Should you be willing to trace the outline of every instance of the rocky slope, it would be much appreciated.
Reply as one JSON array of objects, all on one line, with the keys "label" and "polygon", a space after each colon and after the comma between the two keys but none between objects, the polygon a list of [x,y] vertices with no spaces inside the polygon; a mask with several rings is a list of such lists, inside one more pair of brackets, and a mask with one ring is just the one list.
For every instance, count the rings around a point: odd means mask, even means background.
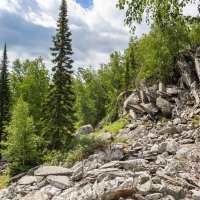
[{"label": "rocky slope", "polygon": [[28,200],[122,200],[124,199],[129,200],[133,199],[144,200],[175,200],[188,199],[200,200],[200,124],[200,102],[199,98],[200,92],[199,88],[200,72],[200,48],[195,52],[188,52],[182,55],[177,62],[177,84],[165,87],[161,82],[159,85],[148,88],[143,85],[139,89],[134,91],[126,100],[123,108],[120,112],[120,116],[130,112],[130,123],[115,135],[107,132],[100,136],[102,139],[111,141],[111,145],[104,149],[97,151],[81,162],[76,163],[72,168],[67,168],[52,166],[41,166],[30,170],[26,173],[19,176],[12,180],[13,183],[7,188],[0,192],[0,200],[19,200],[17,199]]}]

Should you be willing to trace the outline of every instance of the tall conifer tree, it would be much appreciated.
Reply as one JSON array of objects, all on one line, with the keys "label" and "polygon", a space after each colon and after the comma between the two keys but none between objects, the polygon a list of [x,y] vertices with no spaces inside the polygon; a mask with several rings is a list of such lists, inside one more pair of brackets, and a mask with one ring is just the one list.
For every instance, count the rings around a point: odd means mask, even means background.
[{"label": "tall conifer tree", "polygon": [[75,100],[75,96],[72,90],[72,72],[73,74],[72,65],[73,61],[70,56],[73,54],[71,44],[71,33],[69,29],[68,23],[67,6],[66,0],[61,1],[59,17],[57,23],[56,35],[52,37],[53,41],[53,48],[51,48],[53,59],[54,66],[51,70],[54,72],[51,86],[50,86],[46,104],[46,114],[47,112],[46,121],[46,126],[44,135],[49,144],[49,149],[60,149],[63,142],[70,139],[72,134],[74,130],[74,122],[75,120],[73,106]]},{"label": "tall conifer tree", "polygon": [[0,143],[4,138],[5,140],[5,134],[4,136],[5,128],[4,130],[6,124],[7,125],[9,121],[9,117],[10,101],[10,94],[8,72],[8,66],[7,49],[6,45],[5,43],[3,54],[1,65],[0,78]]}]

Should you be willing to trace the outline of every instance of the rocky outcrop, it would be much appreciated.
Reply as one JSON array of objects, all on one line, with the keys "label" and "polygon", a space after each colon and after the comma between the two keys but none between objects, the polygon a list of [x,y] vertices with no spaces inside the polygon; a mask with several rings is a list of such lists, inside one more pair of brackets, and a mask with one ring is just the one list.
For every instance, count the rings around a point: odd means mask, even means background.
[{"label": "rocky outcrop", "polygon": [[147,87],[142,85],[129,96],[126,100],[123,107],[123,114],[130,113],[133,119],[139,119],[143,117],[151,119],[160,119],[163,117],[171,118],[179,116],[180,118],[186,114],[183,110],[188,110],[188,106],[192,107],[199,105],[200,101],[200,92],[199,88],[200,76],[200,46],[195,52],[189,51],[181,55],[178,59],[176,66],[177,73],[175,74],[177,83],[176,85],[172,85],[166,86],[162,83],[158,83],[160,84],[152,87]]}]

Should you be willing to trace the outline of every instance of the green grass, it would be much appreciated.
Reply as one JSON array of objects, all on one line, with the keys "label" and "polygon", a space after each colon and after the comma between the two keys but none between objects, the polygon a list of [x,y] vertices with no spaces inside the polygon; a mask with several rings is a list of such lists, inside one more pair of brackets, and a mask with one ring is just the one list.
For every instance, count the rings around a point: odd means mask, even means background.
[{"label": "green grass", "polygon": [[192,123],[193,124],[199,124],[200,122],[200,118],[198,117],[194,117],[194,119],[193,117],[191,121]]},{"label": "green grass", "polygon": [[0,190],[1,190],[7,187],[8,185],[9,176],[7,175],[1,175],[0,178]]},{"label": "green grass", "polygon": [[98,136],[105,132],[110,132],[114,134],[118,133],[120,129],[124,128],[128,123],[129,122],[125,119],[120,119],[114,122],[104,126],[102,129],[92,134],[92,135],[97,136]]}]

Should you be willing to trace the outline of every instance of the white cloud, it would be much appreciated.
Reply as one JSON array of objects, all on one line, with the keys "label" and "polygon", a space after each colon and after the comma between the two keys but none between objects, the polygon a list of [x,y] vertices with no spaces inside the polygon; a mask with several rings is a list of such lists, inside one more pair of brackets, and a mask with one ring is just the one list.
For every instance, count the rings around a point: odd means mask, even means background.
[{"label": "white cloud", "polygon": [[28,21],[34,24],[42,26],[48,28],[56,28],[56,21],[50,16],[43,13],[39,13],[39,14],[35,12],[31,11],[29,12],[25,14],[24,13],[24,18]]},{"label": "white cloud", "polygon": [[[109,60],[109,55],[115,50],[119,51],[123,51],[127,46],[130,37],[129,28],[124,26],[124,21],[123,21],[125,14],[123,11],[120,11],[116,8],[117,0],[93,0],[93,4],[89,9],[84,8],[74,0],[67,0],[69,17],[70,28],[72,32],[72,41],[74,53],[74,67],[87,66],[92,65],[90,66],[98,67],[102,63],[107,63]],[[12,12],[14,12],[18,14],[24,18],[27,22],[47,28],[51,28],[55,29],[59,10],[60,0],[30,0],[24,5],[22,0],[0,0],[0,8],[6,10],[11,7]],[[140,34],[147,30],[142,26],[136,34],[142,35]],[[27,49],[26,51],[29,56],[26,57],[31,57],[31,50]],[[49,55],[49,49],[46,49],[46,57],[50,56]],[[38,43],[41,41],[37,40],[36,43]],[[50,47],[53,44],[49,44]]]},{"label": "white cloud", "polygon": [[18,9],[20,9],[20,5],[18,0],[1,0],[0,3],[0,10],[5,10],[9,12],[17,12]]}]

